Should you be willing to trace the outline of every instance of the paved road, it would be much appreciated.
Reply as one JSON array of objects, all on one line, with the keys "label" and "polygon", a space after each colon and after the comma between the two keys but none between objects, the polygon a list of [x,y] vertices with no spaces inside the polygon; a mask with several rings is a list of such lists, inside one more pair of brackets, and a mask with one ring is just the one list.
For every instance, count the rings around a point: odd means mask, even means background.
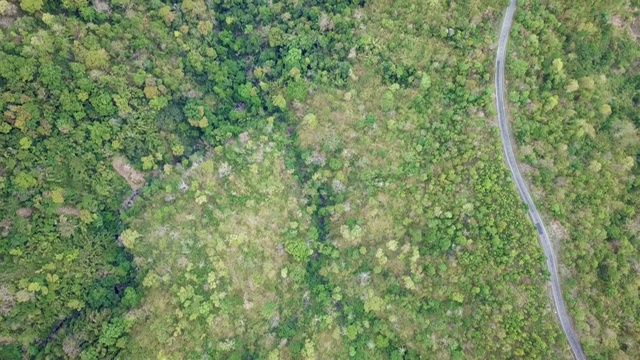
[{"label": "paved road", "polygon": [[502,143],[507,163],[521,198],[528,207],[528,213],[536,229],[545,254],[547,267],[551,275],[551,286],[553,302],[555,307],[556,313],[576,359],[581,360],[586,359],[576,332],[573,327],[564,302],[558,276],[557,263],[550,239],[545,226],[518,168],[510,135],[504,100],[504,68],[506,47],[514,13],[516,9],[516,0],[512,0],[503,19],[496,59],[495,89],[496,93],[496,103]]}]

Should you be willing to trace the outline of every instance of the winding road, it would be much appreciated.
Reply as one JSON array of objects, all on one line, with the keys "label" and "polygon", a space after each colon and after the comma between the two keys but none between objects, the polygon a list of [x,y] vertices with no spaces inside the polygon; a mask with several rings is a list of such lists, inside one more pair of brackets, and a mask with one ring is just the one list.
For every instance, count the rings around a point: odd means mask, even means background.
[{"label": "winding road", "polygon": [[496,57],[495,84],[496,104],[501,135],[501,139],[506,161],[521,198],[528,207],[528,214],[536,229],[546,257],[546,264],[551,276],[551,293],[556,312],[575,358],[579,360],[586,359],[576,332],[573,327],[563,299],[557,268],[557,262],[547,230],[519,170],[514,152],[509,130],[509,122],[505,111],[504,92],[504,67],[507,43],[516,7],[516,0],[511,0],[510,4],[507,9],[503,20]]}]

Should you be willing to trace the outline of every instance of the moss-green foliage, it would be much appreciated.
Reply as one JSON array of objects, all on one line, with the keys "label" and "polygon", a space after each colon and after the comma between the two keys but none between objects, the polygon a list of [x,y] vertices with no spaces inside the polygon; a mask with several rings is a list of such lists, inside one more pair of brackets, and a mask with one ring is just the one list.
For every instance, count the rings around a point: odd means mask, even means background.
[{"label": "moss-green foliage", "polygon": [[638,259],[640,219],[637,214],[640,206],[638,154],[640,150],[638,96],[640,44],[630,36],[631,24],[640,14],[632,12],[620,2],[599,2],[595,5],[569,6],[556,2],[528,2],[519,9],[514,27],[508,78],[512,110],[515,118],[514,130],[520,146],[518,153],[523,162],[529,165],[526,176],[532,180],[534,193],[550,222],[565,272],[565,294],[586,354],[593,359],[618,358],[638,358],[640,354],[638,330],[640,315]]}]

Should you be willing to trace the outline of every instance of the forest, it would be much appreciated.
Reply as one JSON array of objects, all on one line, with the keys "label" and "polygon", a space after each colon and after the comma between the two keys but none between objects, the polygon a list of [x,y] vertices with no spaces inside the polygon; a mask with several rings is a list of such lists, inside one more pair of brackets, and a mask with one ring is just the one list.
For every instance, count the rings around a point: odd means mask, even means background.
[{"label": "forest", "polygon": [[[494,58],[506,1],[220,0],[0,0],[0,355],[0,359],[343,359],[486,358],[569,359],[573,357],[547,291],[549,275],[536,233],[504,162],[494,100]],[[506,58],[508,107],[521,168],[553,238],[560,265],[564,297],[586,355],[591,359],[634,359],[640,357],[640,176],[637,163],[640,159],[640,3],[636,0],[568,2],[521,0],[515,17]]]}]

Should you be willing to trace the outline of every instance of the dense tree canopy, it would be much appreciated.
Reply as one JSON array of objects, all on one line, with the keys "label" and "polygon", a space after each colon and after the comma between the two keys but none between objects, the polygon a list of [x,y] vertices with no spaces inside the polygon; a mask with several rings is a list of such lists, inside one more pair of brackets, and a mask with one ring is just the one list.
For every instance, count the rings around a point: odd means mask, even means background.
[{"label": "dense tree canopy", "polygon": [[[0,335],[0,359],[205,358],[251,359],[570,358],[571,354],[546,291],[544,256],[503,160],[494,107],[493,82],[495,47],[505,1],[365,1],[105,0],[0,0]],[[509,108],[524,172],[557,242],[565,295],[587,356],[597,359],[638,357],[639,282],[638,271],[639,196],[638,37],[638,3],[594,1],[587,4],[520,1],[507,57]]]},{"label": "dense tree canopy", "polygon": [[[64,339],[63,332],[83,328],[83,336],[69,335],[79,349],[86,347],[120,314],[129,303],[126,293],[135,299],[137,290],[122,291],[135,279],[134,265],[113,238],[123,229],[117,214],[131,204],[130,190],[136,191],[166,164],[189,161],[184,156],[221,143],[258,122],[265,114],[278,113],[284,105],[274,100],[290,92],[295,99],[304,99],[310,82],[342,84],[348,76],[346,57],[353,41],[353,32],[340,30],[352,27],[349,13],[355,5],[348,2],[256,3],[186,1],[176,6],[160,1],[22,1],[0,1],[3,31],[0,49],[0,106],[4,115],[0,125],[1,146],[0,181],[2,240],[0,248],[3,300],[0,335],[14,343],[29,346],[30,355],[49,353],[60,357],[62,349],[50,341]],[[122,346],[99,340],[96,355],[100,357],[117,352]],[[104,325],[91,319],[104,318]]]}]

